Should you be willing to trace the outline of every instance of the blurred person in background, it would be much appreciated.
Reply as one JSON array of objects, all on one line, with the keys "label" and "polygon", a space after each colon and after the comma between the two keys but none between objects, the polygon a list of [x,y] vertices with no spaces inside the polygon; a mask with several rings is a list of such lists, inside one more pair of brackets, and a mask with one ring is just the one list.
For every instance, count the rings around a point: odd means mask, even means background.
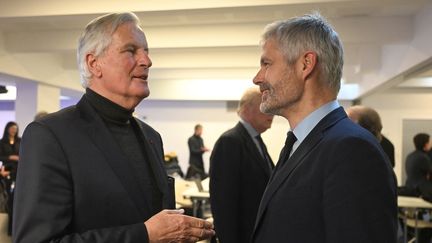
[{"label": "blurred person in background", "polygon": [[7,208],[6,208],[8,215],[8,234],[11,235],[12,231],[13,207],[14,191],[18,165],[19,158],[19,154],[21,139],[18,135],[19,134],[18,123],[11,121],[6,124],[4,131],[3,136],[0,142],[0,159],[3,163],[1,168],[0,173],[2,177],[3,184],[8,196],[7,199]]},{"label": "blurred person in background", "polygon": [[203,158],[203,154],[209,150],[204,144],[203,140],[201,136],[203,131],[203,127],[200,123],[194,126],[194,134],[188,139],[189,155],[189,167],[186,174],[186,179],[191,179],[195,178],[204,179],[208,177],[208,175],[205,171]]},{"label": "blurred person in background", "polygon": [[432,162],[427,153],[429,152],[431,148],[430,135],[426,133],[419,133],[414,136],[413,141],[415,148],[415,150],[409,154],[406,158],[405,166],[407,177],[405,186],[412,189],[416,190],[423,196],[427,196],[429,200],[432,200],[432,184],[431,180],[432,170]]},{"label": "blurred person in background", "polygon": [[218,238],[221,243],[226,243],[249,242],[255,222],[256,216],[261,198],[274,167],[273,162],[260,135],[272,126],[273,115],[264,114],[259,109],[261,101],[261,94],[258,88],[254,87],[246,90],[240,100],[239,104],[238,113],[240,120],[235,126],[221,135],[215,145],[210,158],[210,198],[216,233]]},{"label": "blurred person in background", "polygon": [[[405,188],[408,192],[412,192],[414,196],[418,196],[432,203],[432,162],[427,153],[430,151],[431,147],[430,135],[426,133],[418,133],[413,137],[413,141],[415,148],[415,150],[409,154],[406,158],[405,166],[407,177]],[[423,243],[429,243],[432,238],[432,229],[428,228],[418,229],[418,237],[416,242]],[[427,218],[430,218],[430,210],[420,210],[417,214],[421,220],[425,214]]]},{"label": "blurred person in background", "polygon": [[356,123],[370,132],[376,137],[380,144],[383,150],[387,155],[390,163],[393,168],[395,164],[394,146],[381,132],[383,127],[381,119],[377,111],[372,108],[364,106],[359,105],[355,105],[350,107],[346,110],[348,117]]},{"label": "blurred person in background", "polygon": [[47,111],[41,111],[37,112],[34,118],[34,120],[38,120],[45,116],[49,114]]}]

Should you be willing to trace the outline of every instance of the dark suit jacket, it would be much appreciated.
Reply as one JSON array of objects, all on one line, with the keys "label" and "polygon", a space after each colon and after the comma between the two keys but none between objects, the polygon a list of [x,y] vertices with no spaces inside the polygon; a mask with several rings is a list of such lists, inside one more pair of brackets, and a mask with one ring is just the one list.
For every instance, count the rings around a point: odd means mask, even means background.
[{"label": "dark suit jacket", "polygon": [[297,243],[336,243],[355,242],[374,243],[396,243],[397,223],[397,206],[396,183],[394,174],[386,157],[376,139],[368,132],[348,119],[342,108],[338,108],[330,113],[320,121],[290,157],[271,178],[262,199],[258,213],[252,241],[262,243],[274,242]]},{"label": "dark suit jacket", "polygon": [[[132,243],[148,241],[147,232],[143,223],[152,216],[149,209],[151,201],[150,194],[140,187],[125,156],[104,123],[84,97],[78,104],[50,115],[30,124],[25,130],[21,144],[20,161],[15,198],[13,243],[62,242],[87,242],[92,243],[113,242]],[[145,138],[145,149],[159,188],[163,195],[163,208],[173,207],[174,201],[172,186],[173,181],[168,181],[163,165],[163,151],[161,138],[157,132],[147,125],[137,120]]]},{"label": "dark suit jacket", "polygon": [[12,146],[11,144],[10,146],[8,139],[4,140],[0,140],[0,161],[3,162],[3,165],[7,171],[10,171],[10,175],[13,180],[15,180],[18,163],[17,161],[13,161],[8,159],[10,155],[19,155],[19,150],[20,146],[21,138],[18,137]]},{"label": "dark suit jacket", "polygon": [[259,204],[269,178],[271,172],[268,162],[264,160],[257,147],[245,128],[240,122],[235,127],[222,134],[216,143],[212,152],[210,160],[210,198],[216,233],[221,243],[235,243],[248,242],[252,232]]},{"label": "dark suit jacket", "polygon": [[383,149],[383,150],[388,157],[391,165],[393,168],[395,165],[395,151],[394,146],[390,140],[383,135],[382,134],[382,139],[380,143]]},{"label": "dark suit jacket", "polygon": [[199,174],[202,180],[203,179],[207,177],[207,176],[205,172],[203,159],[203,155],[204,151],[202,151],[202,147],[204,147],[203,139],[199,136],[193,135],[188,139],[189,155],[189,167],[187,173],[186,178],[191,178]]},{"label": "dark suit jacket", "polygon": [[432,163],[430,158],[426,152],[419,150],[415,150],[407,156],[405,164],[406,170],[407,175],[406,186],[413,189],[419,189],[424,185],[422,184],[430,183],[427,178],[428,174],[432,172]]}]

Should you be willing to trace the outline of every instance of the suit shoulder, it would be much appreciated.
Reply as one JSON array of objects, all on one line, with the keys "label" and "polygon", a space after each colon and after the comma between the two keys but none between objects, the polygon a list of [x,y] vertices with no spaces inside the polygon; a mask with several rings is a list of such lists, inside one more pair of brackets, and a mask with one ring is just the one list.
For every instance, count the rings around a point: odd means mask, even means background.
[{"label": "suit shoulder", "polygon": [[430,159],[428,155],[426,153],[419,150],[416,150],[407,155],[407,162],[410,161],[417,161],[421,160],[430,161]]},{"label": "suit shoulder", "polygon": [[367,140],[372,142],[377,143],[377,139],[368,131],[362,127],[357,124],[353,123],[350,119],[346,118],[336,123],[324,131],[325,137],[326,139],[330,139],[336,141],[340,141],[342,142],[348,140]]},{"label": "suit shoulder", "polygon": [[30,123],[31,124],[36,124],[53,128],[60,127],[64,128],[65,127],[70,127],[70,124],[74,121],[77,116],[77,110],[75,105],[73,106],[67,107],[56,112],[50,113],[40,119],[37,120]]},{"label": "suit shoulder", "polygon": [[375,154],[383,154],[382,149],[378,141],[375,136],[371,133],[358,125],[352,122],[348,118],[340,121],[327,129],[323,131],[323,138],[321,143],[321,148],[322,148],[329,153],[336,153],[340,156],[343,154],[348,154],[351,156],[358,156],[362,155],[366,151],[371,152]]},{"label": "suit shoulder", "polygon": [[357,124],[353,123],[350,119],[347,118],[342,120],[330,129],[327,133],[326,140],[331,140],[332,143],[341,148],[355,146],[355,145],[360,146],[378,149],[378,150],[382,150],[378,140],[372,133]]},{"label": "suit shoulder", "polygon": [[234,142],[236,141],[241,142],[241,141],[243,138],[242,134],[236,128],[232,128],[226,131],[220,136],[218,140],[225,141],[230,141]]}]

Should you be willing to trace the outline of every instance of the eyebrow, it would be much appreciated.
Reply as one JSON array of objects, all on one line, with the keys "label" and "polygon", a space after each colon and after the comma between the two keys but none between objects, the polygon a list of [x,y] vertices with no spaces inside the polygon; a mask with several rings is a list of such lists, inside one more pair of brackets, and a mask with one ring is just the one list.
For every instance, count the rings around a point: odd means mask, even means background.
[{"label": "eyebrow", "polygon": [[[133,43],[128,43],[124,45],[123,46],[122,48],[123,50],[131,47],[133,48],[136,49],[142,48],[141,47]],[[145,50],[143,51],[149,52],[149,48],[147,47],[143,48]]]}]

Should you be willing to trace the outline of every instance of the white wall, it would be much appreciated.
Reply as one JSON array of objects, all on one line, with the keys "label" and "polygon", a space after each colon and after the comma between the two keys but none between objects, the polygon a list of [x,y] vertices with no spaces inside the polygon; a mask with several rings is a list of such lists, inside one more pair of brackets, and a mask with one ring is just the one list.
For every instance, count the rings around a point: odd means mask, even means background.
[{"label": "white wall", "polygon": [[[6,125],[9,121],[15,121],[15,111],[11,110],[0,110],[0,139],[3,135],[3,132]],[[20,125],[19,128],[19,132],[22,134],[23,129]]]},{"label": "white wall", "polygon": [[406,159],[402,157],[402,123],[403,119],[432,119],[432,95],[426,91],[423,93],[411,93],[392,91],[394,92],[389,92],[373,95],[362,100],[362,105],[370,106],[377,110],[381,117],[383,125],[383,134],[391,140],[395,147],[395,167],[394,169],[400,185],[401,182],[401,177],[403,169],[402,162]]}]

